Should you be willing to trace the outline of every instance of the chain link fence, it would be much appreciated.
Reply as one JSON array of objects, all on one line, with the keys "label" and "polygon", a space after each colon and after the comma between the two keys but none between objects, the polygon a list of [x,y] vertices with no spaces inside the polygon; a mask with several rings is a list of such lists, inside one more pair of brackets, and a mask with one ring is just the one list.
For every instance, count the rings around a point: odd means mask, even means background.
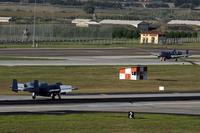
[{"label": "chain link fence", "polygon": [[[35,41],[38,42],[68,42],[76,44],[108,44],[130,44],[139,43],[139,40],[135,39],[119,38],[113,38],[113,27],[109,25],[99,26],[86,27],[84,28],[74,26],[76,25],[68,24],[36,24],[35,27]],[[32,43],[33,39],[33,24],[7,24],[5,25],[0,25],[0,44],[18,44],[16,43],[23,44]],[[166,38],[164,45],[165,44],[175,44],[192,42],[193,43],[198,43],[200,42],[200,38],[198,37],[196,38]]]},{"label": "chain link fence", "polygon": [[[41,42],[44,41],[81,41],[102,40],[112,40],[112,26],[97,26],[84,28],[73,26],[75,25],[67,24],[36,24],[35,27],[35,41]],[[32,42],[33,40],[33,25],[31,24],[10,24],[6,25],[0,25],[0,43],[19,43],[17,42],[23,43]]]},{"label": "chain link fence", "polygon": [[199,43],[200,41],[200,37],[189,37],[191,38],[187,37],[189,38],[167,38],[165,42],[165,44],[176,44],[189,43]]}]

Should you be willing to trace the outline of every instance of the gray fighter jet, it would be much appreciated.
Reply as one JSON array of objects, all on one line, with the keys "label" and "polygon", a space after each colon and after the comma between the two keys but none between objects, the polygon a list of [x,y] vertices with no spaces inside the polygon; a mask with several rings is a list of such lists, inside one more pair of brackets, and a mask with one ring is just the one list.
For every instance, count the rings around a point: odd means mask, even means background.
[{"label": "gray fighter jet", "polygon": [[154,55],[158,57],[158,59],[159,57],[161,61],[166,61],[168,58],[168,60],[171,59],[175,59],[176,62],[178,59],[178,58],[185,57],[189,57],[190,55],[188,50],[187,49],[185,53],[181,52],[183,51],[178,51],[174,49],[175,50],[169,51],[162,51],[159,53],[151,53]]},{"label": "gray fighter jet", "polygon": [[61,83],[49,84],[45,82],[40,82],[37,80],[31,81],[33,82],[22,83],[18,83],[16,79],[13,79],[12,85],[11,88],[12,86],[12,91],[16,92],[21,91],[27,91],[31,93],[32,93],[32,98],[35,99],[36,99],[36,96],[40,96],[51,97],[53,99],[55,99],[55,96],[58,96],[59,99],[61,99],[61,95],[64,94],[66,94],[70,92],[74,89],[78,89],[74,87],[73,87],[70,85],[64,85]]}]

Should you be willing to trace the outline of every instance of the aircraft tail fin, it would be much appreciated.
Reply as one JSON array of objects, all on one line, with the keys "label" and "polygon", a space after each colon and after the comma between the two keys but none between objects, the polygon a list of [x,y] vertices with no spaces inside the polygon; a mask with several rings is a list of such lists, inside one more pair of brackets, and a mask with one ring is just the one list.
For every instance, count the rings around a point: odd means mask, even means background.
[{"label": "aircraft tail fin", "polygon": [[186,50],[186,54],[189,54],[189,50]]},{"label": "aircraft tail fin", "polygon": [[189,50],[186,50],[186,57],[190,56],[189,55]]},{"label": "aircraft tail fin", "polygon": [[17,92],[18,92],[18,83],[16,79],[13,79],[12,86],[12,91]]}]

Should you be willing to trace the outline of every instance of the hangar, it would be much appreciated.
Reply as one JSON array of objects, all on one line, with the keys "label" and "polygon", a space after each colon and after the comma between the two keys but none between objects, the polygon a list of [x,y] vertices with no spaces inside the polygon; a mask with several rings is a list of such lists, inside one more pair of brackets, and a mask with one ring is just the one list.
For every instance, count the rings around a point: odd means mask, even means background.
[{"label": "hangar", "polygon": [[12,17],[0,17],[0,23],[9,23],[12,19]]}]

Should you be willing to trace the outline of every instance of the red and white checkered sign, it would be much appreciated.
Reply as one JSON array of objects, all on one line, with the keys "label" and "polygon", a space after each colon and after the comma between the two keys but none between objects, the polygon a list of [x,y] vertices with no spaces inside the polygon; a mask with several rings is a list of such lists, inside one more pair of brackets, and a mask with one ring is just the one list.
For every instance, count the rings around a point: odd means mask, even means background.
[{"label": "red and white checkered sign", "polygon": [[119,71],[119,79],[124,80],[143,80],[147,79],[147,67],[145,66],[134,66],[136,67],[125,68],[121,68]]}]

